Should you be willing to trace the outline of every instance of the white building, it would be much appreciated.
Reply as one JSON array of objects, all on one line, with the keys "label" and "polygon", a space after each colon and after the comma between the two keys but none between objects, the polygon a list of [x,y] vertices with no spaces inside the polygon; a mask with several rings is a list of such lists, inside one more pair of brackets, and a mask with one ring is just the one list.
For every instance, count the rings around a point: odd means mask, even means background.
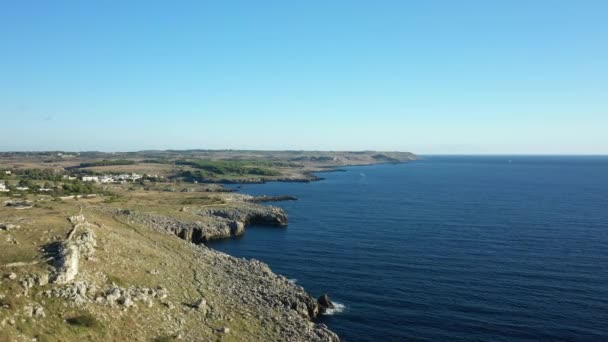
[{"label": "white building", "polygon": [[111,176],[103,176],[98,180],[102,183],[109,183],[114,182],[114,178]]},{"label": "white building", "polygon": [[82,179],[83,182],[99,182],[99,177],[95,176],[83,176]]},{"label": "white building", "polygon": [[142,178],[142,176],[135,173],[131,173],[133,174],[121,174],[115,177],[115,180],[122,181],[135,181],[141,178]]},{"label": "white building", "polygon": [[29,190],[29,187],[25,186],[19,186],[14,189],[21,191],[25,191]]},{"label": "white building", "polygon": [[10,190],[5,187],[7,186],[3,183],[0,183],[0,192],[9,192]]}]

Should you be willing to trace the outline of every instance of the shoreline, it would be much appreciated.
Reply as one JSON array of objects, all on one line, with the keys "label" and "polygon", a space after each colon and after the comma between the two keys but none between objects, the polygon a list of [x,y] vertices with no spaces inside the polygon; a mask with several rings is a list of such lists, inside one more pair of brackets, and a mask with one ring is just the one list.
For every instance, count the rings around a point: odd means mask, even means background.
[{"label": "shoreline", "polygon": [[[227,334],[233,338],[251,341],[321,341],[336,342],[341,339],[323,323],[322,315],[339,311],[340,303],[333,304],[326,295],[317,292],[314,297],[301,286],[281,275],[274,273],[268,265],[253,258],[246,260],[216,250],[206,242],[241,235],[250,224],[259,224],[285,229],[288,223],[288,216],[283,209],[264,203],[285,200],[298,200],[292,196],[250,196],[240,190],[210,192],[199,184],[184,184],[182,191],[165,191],[160,187],[151,191],[143,186],[114,186],[119,194],[84,197],[74,200],[52,200],[39,196],[24,215],[10,206],[0,207],[1,223],[14,228],[0,242],[8,251],[0,259],[0,270],[5,278],[0,283],[0,294],[7,294],[12,302],[8,310],[0,310],[1,337],[36,337],[36,331],[46,331],[47,336],[57,336],[54,327],[67,327],[59,335],[66,341],[79,337],[77,330],[70,330],[67,320],[79,312],[87,311],[93,320],[102,320],[104,324],[87,328],[91,340],[151,339],[169,337],[191,341],[220,338]],[[313,173],[346,172],[343,168],[387,163],[371,163],[322,168],[308,171],[309,182],[324,179]],[[23,323],[21,313],[32,308],[49,315]],[[8,271],[1,266],[14,264],[16,251],[25,265]],[[130,317],[131,326],[125,330],[123,315]],[[73,231],[66,231],[66,218],[73,224]],[[60,246],[61,258],[53,254],[55,246]],[[148,323],[155,326],[155,330],[145,330]],[[17,284],[29,284],[23,291]]]},{"label": "shoreline", "polygon": [[308,170],[301,173],[303,175],[309,178],[286,178],[268,179],[236,180],[205,180],[204,183],[227,185],[238,185],[261,184],[277,182],[292,183],[308,183],[325,180],[325,178],[315,175],[320,173],[341,172],[346,172],[348,171],[342,168],[363,167],[378,165],[397,165],[410,163],[419,160],[418,158],[405,161],[393,162],[383,162],[360,164],[351,164],[336,166],[328,166],[318,170]]},{"label": "shoreline", "polygon": [[[369,166],[389,164],[405,164],[412,161],[405,161],[407,162],[391,163],[373,163],[362,165],[346,165],[339,168],[329,168],[322,170],[314,171],[310,171],[310,174],[316,173],[339,172],[348,172],[345,168],[356,167],[361,166],[365,167]],[[249,222],[243,226],[243,229],[236,234],[228,236],[223,236],[205,241],[204,245],[216,252],[222,253],[234,257],[230,254],[216,250],[213,246],[214,241],[242,237],[244,230],[249,226]],[[312,322],[318,323],[322,322],[322,316],[327,315],[333,315],[341,313],[345,305],[340,303],[332,302],[333,307],[325,312],[310,318]],[[292,200],[296,198],[291,195],[271,196],[263,195],[258,197],[286,197],[286,200]],[[240,186],[233,190],[240,195],[257,197],[246,193],[245,194]],[[238,185],[257,184],[264,184],[268,182],[261,182],[257,183],[241,183]],[[250,260],[262,263],[266,265],[266,263],[259,261],[254,255]],[[325,179],[315,175],[315,181],[319,181]],[[307,293],[306,289],[292,282],[294,286],[301,288]],[[274,273],[279,277],[285,278],[285,275]],[[262,224],[262,226],[269,226],[269,224]],[[281,180],[276,180],[273,182],[281,182]],[[335,333],[331,329],[327,329],[333,333]],[[287,219],[287,212],[284,217]],[[335,336],[339,339],[339,334]]]}]

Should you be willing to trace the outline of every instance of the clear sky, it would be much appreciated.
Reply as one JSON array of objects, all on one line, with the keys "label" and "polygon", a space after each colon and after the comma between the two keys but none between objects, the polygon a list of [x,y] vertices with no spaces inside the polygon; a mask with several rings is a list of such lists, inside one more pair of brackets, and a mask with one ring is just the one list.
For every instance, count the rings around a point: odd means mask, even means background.
[{"label": "clear sky", "polygon": [[0,150],[94,150],[109,151],[151,149],[222,148],[245,149],[399,150],[420,153],[525,153],[608,154],[608,1],[481,0],[477,1],[358,1],[354,0],[290,1],[54,1],[0,0]]}]

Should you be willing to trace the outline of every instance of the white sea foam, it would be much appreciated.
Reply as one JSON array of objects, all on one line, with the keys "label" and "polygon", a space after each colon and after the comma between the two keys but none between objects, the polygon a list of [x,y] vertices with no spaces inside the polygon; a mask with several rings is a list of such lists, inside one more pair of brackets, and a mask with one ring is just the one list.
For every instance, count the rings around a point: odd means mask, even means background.
[{"label": "white sea foam", "polygon": [[289,282],[293,284],[294,284],[298,281],[297,280],[296,278],[295,278],[288,279]]},{"label": "white sea foam", "polygon": [[334,308],[332,309],[327,309],[324,315],[332,315],[343,312],[346,308],[347,307],[343,304],[335,302],[333,302],[334,306]]}]

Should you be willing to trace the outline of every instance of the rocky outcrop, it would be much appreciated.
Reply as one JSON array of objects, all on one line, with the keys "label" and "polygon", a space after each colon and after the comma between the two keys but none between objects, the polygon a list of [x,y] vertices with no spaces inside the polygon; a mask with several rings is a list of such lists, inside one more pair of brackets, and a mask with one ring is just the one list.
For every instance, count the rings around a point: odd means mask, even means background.
[{"label": "rocky outcrop", "polygon": [[317,301],[319,308],[320,313],[325,313],[329,310],[331,309],[335,309],[335,306],[327,294],[324,294],[318,298]]},{"label": "rocky outcrop", "polygon": [[200,218],[199,220],[189,220],[173,216],[162,215],[151,213],[138,212],[130,210],[116,210],[116,214],[124,217],[131,223],[143,224],[152,228],[169,232],[185,240],[198,244],[211,240],[242,235],[247,224],[255,224],[285,227],[288,222],[286,214],[282,209],[270,206],[263,206],[250,203],[243,203],[236,206],[230,206],[211,208],[184,207],[181,211],[194,214]]},{"label": "rocky outcrop", "polygon": [[26,317],[44,318],[46,315],[44,308],[38,304],[28,304],[23,308],[23,312]]},{"label": "rocky outcrop", "polygon": [[139,302],[144,303],[145,306],[152,307],[154,299],[161,300],[165,299],[167,296],[167,290],[161,287],[154,289],[152,288],[131,286],[127,288],[121,287],[113,283],[112,286],[96,297],[94,301],[98,304],[103,304],[111,306],[119,305],[125,307],[129,307],[133,306],[135,302]]},{"label": "rocky outcrop", "polygon": [[168,297],[168,291],[162,287],[153,288],[136,286],[122,287],[113,283],[104,290],[99,288],[92,283],[85,281],[75,281],[75,282],[41,292],[45,296],[49,298],[61,298],[76,306],[80,306],[91,303],[113,307],[130,307],[138,302],[150,307],[154,305],[154,301],[161,301]]},{"label": "rocky outcrop", "polygon": [[18,229],[21,227],[18,225],[7,223],[0,223],[0,230],[9,231],[9,230]]},{"label": "rocky outcrop", "polygon": [[88,223],[83,215],[69,217],[69,219],[73,226],[66,239],[61,245],[59,249],[58,255],[54,263],[56,270],[53,276],[52,282],[58,284],[65,284],[74,280],[79,270],[79,263],[81,255],[88,258],[92,257],[94,253],[96,245],[96,240],[93,231],[89,228],[92,226]]},{"label": "rocky outcrop", "polygon": [[92,285],[85,281],[74,281],[76,282],[65,284],[62,286],[47,290],[40,293],[49,298],[53,297],[57,298],[61,298],[67,301],[71,304],[78,306],[86,304],[89,300],[87,295],[96,291],[96,287]]},{"label": "rocky outcrop", "polygon": [[4,206],[11,207],[17,209],[29,209],[33,207],[33,202],[25,200],[21,201],[15,200],[7,200],[9,201],[4,201]]},{"label": "rocky outcrop", "polygon": [[286,226],[288,222],[287,216],[281,208],[269,206],[265,206],[249,204],[250,205],[242,205],[235,207],[224,207],[197,209],[196,208],[184,210],[191,212],[204,217],[210,217],[223,218],[233,222],[241,222],[243,225],[254,224],[276,226]]},{"label": "rocky outcrop", "polygon": [[53,279],[53,283],[62,284],[68,283],[74,279],[78,273],[79,269],[79,251],[78,246],[71,242],[67,242],[62,245],[59,256],[55,262],[55,266],[57,270],[55,274]]},{"label": "rocky outcrop", "polygon": [[[226,254],[207,249],[207,253],[214,253],[213,266],[218,272],[230,274],[230,281],[225,282],[221,289],[227,298],[236,302],[236,306],[263,308],[269,312],[279,312],[270,316],[265,316],[269,324],[277,325],[282,327],[285,341],[339,341],[338,336],[322,324],[315,324],[310,321],[317,317],[322,312],[319,303],[300,286],[293,283],[286,278],[272,272],[268,265],[255,259],[249,260],[235,258]],[[293,317],[285,321],[279,320],[279,317]],[[294,314],[304,319],[294,319]]]},{"label": "rocky outcrop", "polygon": [[257,196],[246,199],[246,201],[253,203],[273,202],[284,201],[293,201],[297,200],[297,198],[293,196],[286,195],[276,196],[270,196],[265,195],[261,196]]},{"label": "rocky outcrop", "polygon": [[[27,295],[30,289],[36,286],[44,286],[48,284],[49,280],[49,275],[46,271],[41,273],[34,273],[26,274],[20,277],[19,281],[24,291],[24,294]],[[12,276],[14,274],[14,273],[10,275]]]},{"label": "rocky outcrop", "polygon": [[[186,244],[198,260],[192,264],[195,281],[204,286],[197,296],[187,299],[181,303],[183,312],[195,312],[209,321],[226,320],[230,313],[245,308],[249,311],[247,317],[255,321],[261,321],[261,325],[281,334],[283,341],[339,341],[338,336],[322,324],[318,324],[313,321],[327,309],[327,302],[322,301],[326,306],[322,306],[318,300],[308,294],[304,289],[285,278],[272,272],[268,265],[256,260],[247,260],[233,257],[200,244],[208,240],[242,234],[247,224],[262,224],[282,227],[287,224],[287,217],[284,211],[279,208],[251,203],[237,196],[226,201],[226,205],[207,207],[185,207],[173,215],[165,215],[128,209],[113,209],[113,215],[119,221],[133,225],[147,227],[174,235],[193,244]],[[111,289],[95,300],[96,303],[111,305],[110,303],[126,308],[133,304],[128,298],[120,299],[125,293],[116,289]],[[158,309],[171,311],[174,307],[180,304],[168,299]],[[197,265],[207,265],[208,271],[200,272]],[[221,297],[207,296],[211,293],[219,293]],[[220,334],[232,333],[231,327]],[[137,305],[137,301],[132,294],[130,299]]]}]

